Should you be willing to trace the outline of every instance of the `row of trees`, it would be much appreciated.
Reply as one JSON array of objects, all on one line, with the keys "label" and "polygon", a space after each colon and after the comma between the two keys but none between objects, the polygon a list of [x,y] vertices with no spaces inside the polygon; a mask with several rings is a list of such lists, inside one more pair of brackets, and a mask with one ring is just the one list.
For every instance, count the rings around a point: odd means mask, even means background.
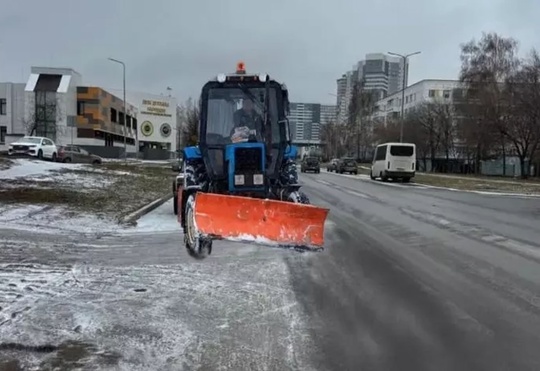
[{"label": "row of trees", "polygon": [[[534,163],[540,151],[540,56],[534,48],[525,58],[518,58],[518,43],[515,39],[503,37],[495,33],[484,33],[480,40],[473,40],[461,45],[461,56],[460,87],[452,91],[451,97],[434,97],[409,110],[403,119],[404,141],[416,143],[419,158],[430,159],[435,171],[455,171],[452,166],[457,158],[462,163],[470,164],[468,171],[479,172],[481,160],[500,158],[505,166],[507,156],[518,156],[522,171],[522,176],[527,177],[529,168],[528,163]],[[374,97],[358,83],[354,88],[349,108],[349,121],[344,125],[330,124],[323,128],[322,136],[327,145],[325,154],[329,157],[350,154],[364,159],[366,154],[362,148],[372,148],[376,143],[399,140],[400,116],[389,117],[382,122],[373,118]]]}]

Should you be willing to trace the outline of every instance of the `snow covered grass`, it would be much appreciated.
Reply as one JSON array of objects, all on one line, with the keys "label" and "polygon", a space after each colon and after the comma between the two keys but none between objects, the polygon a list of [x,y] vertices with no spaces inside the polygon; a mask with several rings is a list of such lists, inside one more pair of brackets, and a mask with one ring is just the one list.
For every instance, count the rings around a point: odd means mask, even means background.
[{"label": "snow covered grass", "polygon": [[3,171],[9,169],[13,164],[13,162],[9,159],[4,157],[0,157],[0,171]]},{"label": "snow covered grass", "polygon": [[[52,225],[63,230],[74,231],[98,230],[108,226],[107,231],[120,218],[171,192],[171,184],[174,174],[168,167],[144,164],[107,163],[100,165],[67,164],[33,160],[18,159],[11,162],[11,166],[0,171],[0,224],[23,227]],[[19,216],[14,218],[14,213]]]},{"label": "snow covered grass", "polygon": [[483,177],[471,177],[431,174],[417,174],[413,178],[415,183],[430,186],[458,189],[461,190],[480,191],[499,192],[506,193],[527,194],[540,195],[540,182],[528,181],[518,181],[491,179]]}]

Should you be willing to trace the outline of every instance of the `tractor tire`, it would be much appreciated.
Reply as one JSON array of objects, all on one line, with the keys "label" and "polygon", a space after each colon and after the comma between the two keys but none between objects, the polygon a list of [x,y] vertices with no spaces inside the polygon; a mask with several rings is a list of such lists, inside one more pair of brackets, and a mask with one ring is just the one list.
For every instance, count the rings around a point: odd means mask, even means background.
[{"label": "tractor tire", "polygon": [[204,259],[211,254],[212,248],[212,240],[209,238],[199,236],[195,226],[194,217],[195,194],[190,194],[186,202],[185,213],[184,217],[186,222],[184,230],[184,240],[185,246],[189,255],[194,258],[200,260]]},{"label": "tractor tire", "polygon": [[310,201],[308,197],[303,192],[299,191],[294,191],[296,192],[291,192],[288,196],[287,200],[290,202],[297,203],[306,204],[310,204]]}]

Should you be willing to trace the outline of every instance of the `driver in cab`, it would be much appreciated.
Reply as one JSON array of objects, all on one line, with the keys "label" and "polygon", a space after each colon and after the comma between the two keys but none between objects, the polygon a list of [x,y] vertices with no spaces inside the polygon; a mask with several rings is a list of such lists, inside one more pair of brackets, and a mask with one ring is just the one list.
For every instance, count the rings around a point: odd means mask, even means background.
[{"label": "driver in cab", "polygon": [[243,99],[242,108],[236,111],[233,116],[234,126],[231,131],[231,141],[234,143],[247,141],[254,136],[258,141],[261,137],[263,123],[263,119],[255,110],[253,106],[253,101],[249,99]]}]

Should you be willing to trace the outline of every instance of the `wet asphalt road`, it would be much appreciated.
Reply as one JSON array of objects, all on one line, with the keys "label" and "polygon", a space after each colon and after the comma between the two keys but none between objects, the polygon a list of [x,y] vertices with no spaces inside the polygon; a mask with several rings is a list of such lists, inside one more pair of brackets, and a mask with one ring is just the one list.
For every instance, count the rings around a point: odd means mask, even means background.
[{"label": "wet asphalt road", "polygon": [[331,208],[330,220],[335,224],[327,235],[329,247],[325,254],[303,262],[290,261],[296,295],[309,317],[310,333],[316,344],[311,362],[319,369],[338,370],[540,370],[540,198],[497,197],[470,193],[448,191],[403,184],[388,184],[332,174],[322,173],[304,176],[305,188],[313,203]]},{"label": "wet asphalt road", "polygon": [[4,361],[50,369],[54,367],[111,370],[527,370],[540,370],[540,199],[500,197],[422,188],[414,185],[385,184],[367,179],[322,173],[301,176],[311,203],[331,208],[326,234],[327,248],[323,253],[303,254],[273,248],[218,242],[211,257],[201,262],[192,260],[180,247],[181,237],[169,202],[144,219],[137,230],[98,236],[77,234],[51,235],[0,229],[0,370]]}]

